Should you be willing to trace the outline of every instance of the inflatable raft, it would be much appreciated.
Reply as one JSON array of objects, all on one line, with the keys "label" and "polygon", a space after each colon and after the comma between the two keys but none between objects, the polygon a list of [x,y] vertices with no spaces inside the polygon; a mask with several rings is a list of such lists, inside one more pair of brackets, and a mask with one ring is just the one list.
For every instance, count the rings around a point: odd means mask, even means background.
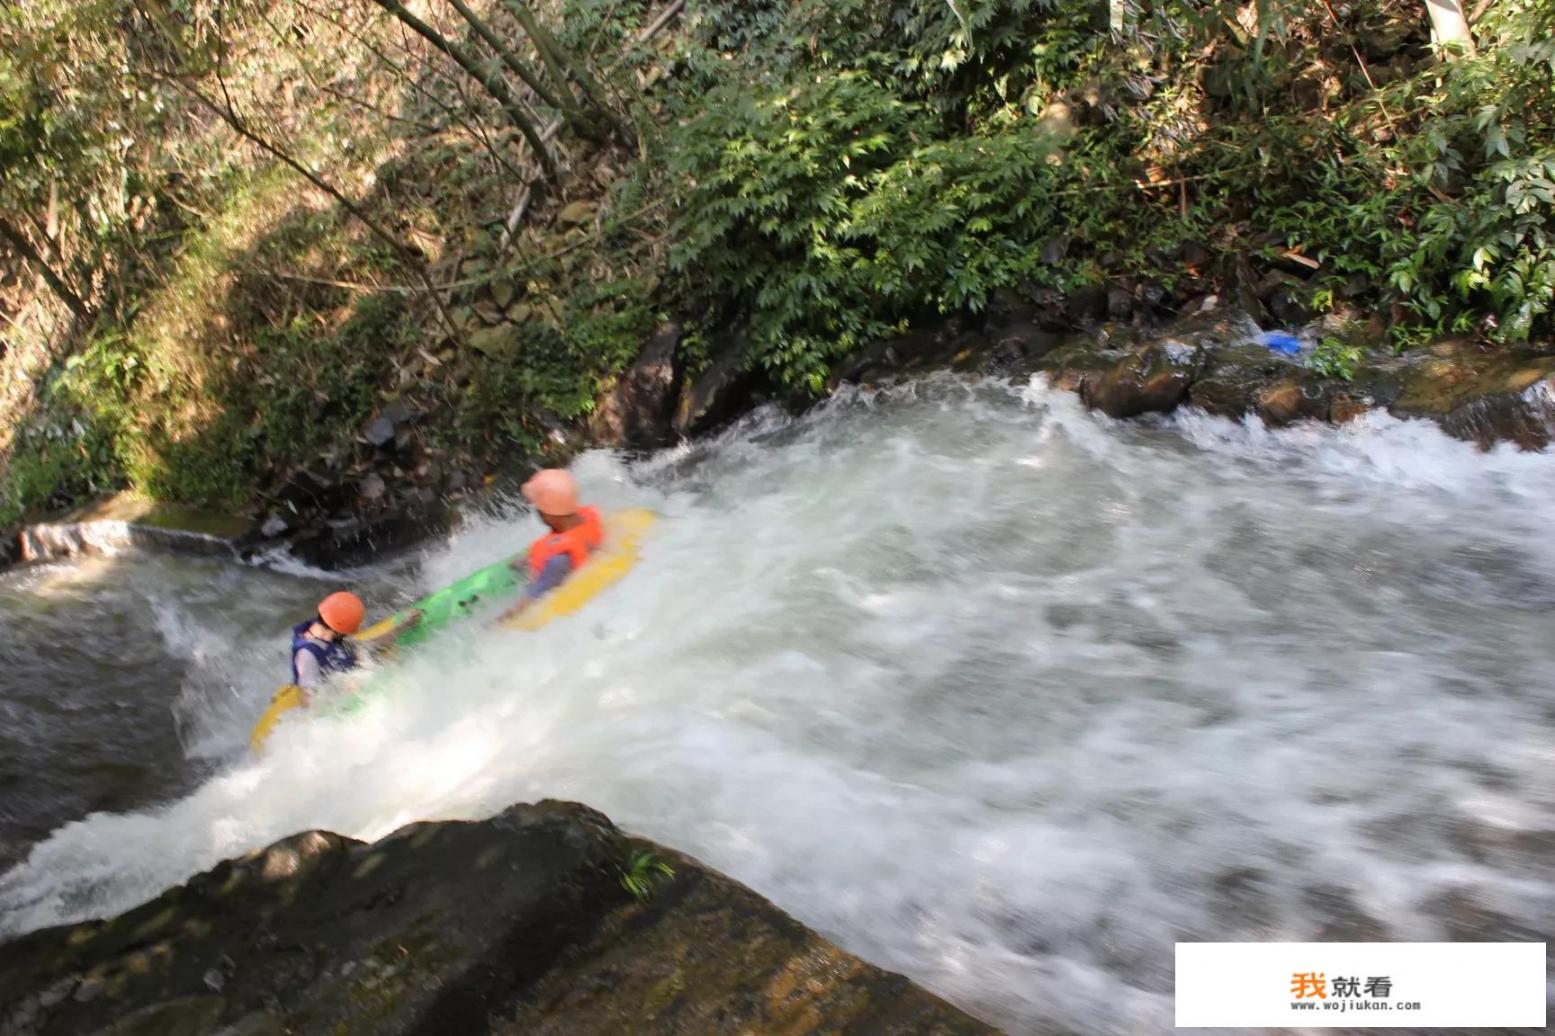
[{"label": "inflatable raft", "polygon": [[[386,648],[379,649],[385,660],[393,660],[402,649],[411,649],[434,638],[451,625],[474,616],[491,614],[493,604],[510,604],[519,598],[528,581],[524,566],[513,566],[516,554],[485,567],[412,603],[405,609],[359,632],[358,639],[375,641],[419,611],[419,621],[386,640]],[[536,631],[557,618],[574,614],[605,589],[621,579],[638,561],[641,539],[657,519],[651,511],[635,508],[606,517],[604,545],[577,572],[518,616],[501,624],[509,628]],[[258,755],[279,721],[289,713],[308,704],[308,694],[295,684],[279,688],[250,735],[250,748]],[[354,693],[336,705],[330,712],[353,712],[373,690],[370,675]]]}]

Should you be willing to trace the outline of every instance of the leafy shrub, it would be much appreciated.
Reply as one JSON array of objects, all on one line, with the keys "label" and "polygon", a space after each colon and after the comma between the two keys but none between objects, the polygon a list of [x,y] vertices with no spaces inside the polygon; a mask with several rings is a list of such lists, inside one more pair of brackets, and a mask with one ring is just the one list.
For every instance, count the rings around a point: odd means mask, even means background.
[{"label": "leafy shrub", "polygon": [[1037,245],[1060,221],[1054,190],[1084,166],[1080,160],[1061,168],[1051,163],[1057,141],[1025,123],[983,136],[935,140],[926,112],[858,72],[841,72],[788,88],[720,95],[702,116],[687,123],[674,140],[676,169],[688,183],[671,266],[698,278],[706,304],[733,299],[748,303],[751,338],[759,360],[790,388],[820,391],[831,360],[893,330],[916,312],[979,309],[991,291],[1037,275]]},{"label": "leafy shrub", "polygon": [[1361,348],[1334,337],[1324,337],[1307,362],[1308,367],[1322,376],[1337,378],[1347,381],[1353,380],[1362,356]]}]

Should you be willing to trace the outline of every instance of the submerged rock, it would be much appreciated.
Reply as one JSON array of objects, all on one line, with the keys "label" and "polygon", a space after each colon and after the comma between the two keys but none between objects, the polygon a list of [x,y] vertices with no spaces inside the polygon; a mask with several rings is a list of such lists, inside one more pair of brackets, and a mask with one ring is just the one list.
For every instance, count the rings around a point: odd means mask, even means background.
[{"label": "submerged rock", "polygon": [[80,1033],[378,1034],[383,1033],[611,1034],[783,1033],[980,1034],[994,1031],[898,976],[881,971],[836,948],[745,888],[685,857],[651,847],[675,869],[646,903],[626,893],[621,878],[632,852],[649,846],[628,839],[601,814],[575,803],[518,805],[487,821],[412,824],[371,845],[319,831],[297,835],[241,859],[228,861],[116,919],[43,930],[0,946],[0,1030],[11,1036]]}]

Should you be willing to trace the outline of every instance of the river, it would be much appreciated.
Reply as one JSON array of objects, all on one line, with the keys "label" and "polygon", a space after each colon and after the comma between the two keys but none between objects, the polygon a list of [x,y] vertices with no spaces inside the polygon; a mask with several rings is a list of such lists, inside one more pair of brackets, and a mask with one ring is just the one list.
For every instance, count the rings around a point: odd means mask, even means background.
[{"label": "river", "polygon": [[[0,574],[5,624],[0,847],[16,865],[0,878],[0,935],[120,910],[222,859],[311,826],[374,839],[413,819],[485,816],[516,800],[577,798],[744,881],[843,946],[1018,1034],[1057,1024],[1111,1034],[1169,1030],[1175,940],[1550,938],[1555,921],[1555,455],[1476,451],[1427,425],[1371,415],[1341,429],[1308,425],[1276,432],[1187,412],[1152,421],[1113,423],[1047,387],[940,377],[891,390],[850,393],[798,419],[761,413],[719,438],[630,463],[596,452],[577,465],[587,495],[605,509],[649,505],[665,516],[635,572],[578,616],[532,634],[470,628],[434,644],[394,673],[395,690],[354,716],[284,727],[262,762],[245,755],[245,733],[285,669],[285,629],[339,579],[296,567],[270,572],[190,559],[112,558]],[[534,519],[512,510],[476,516],[446,542],[349,577],[378,611],[517,548],[537,533]]]}]

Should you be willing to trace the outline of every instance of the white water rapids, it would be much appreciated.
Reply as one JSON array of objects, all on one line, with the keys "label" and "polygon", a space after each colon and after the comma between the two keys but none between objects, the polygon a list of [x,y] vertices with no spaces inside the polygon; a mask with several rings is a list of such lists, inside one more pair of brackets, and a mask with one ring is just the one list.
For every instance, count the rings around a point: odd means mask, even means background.
[{"label": "white water rapids", "polygon": [[[241,741],[283,672],[286,616],[243,611],[250,633],[164,593],[156,603],[167,646],[191,658],[179,708],[189,752],[219,759],[217,773],[187,797],[141,813],[91,815],[56,830],[0,881],[0,934],[121,910],[220,860],[314,826],[372,840],[413,819],[486,816],[515,801],[576,798],[743,881],[843,946],[1018,1034],[1053,1025],[1111,1034],[1169,1030],[1175,940],[1548,938],[1555,920],[1555,454],[1479,453],[1426,425],[1373,416],[1341,429],[1311,426],[1272,432],[1186,412],[1156,423],[1117,423],[1084,411],[1070,394],[945,377],[872,395],[852,394],[797,420],[766,415],[714,441],[631,464],[593,453],[577,466],[586,494],[604,509],[651,505],[665,516],[634,573],[581,614],[535,634],[463,630],[414,657],[364,715],[283,729],[263,762],[246,758]],[[419,560],[366,577],[368,597],[437,587],[527,542],[539,526],[521,516],[478,521]],[[299,603],[329,584],[299,577]]]}]

